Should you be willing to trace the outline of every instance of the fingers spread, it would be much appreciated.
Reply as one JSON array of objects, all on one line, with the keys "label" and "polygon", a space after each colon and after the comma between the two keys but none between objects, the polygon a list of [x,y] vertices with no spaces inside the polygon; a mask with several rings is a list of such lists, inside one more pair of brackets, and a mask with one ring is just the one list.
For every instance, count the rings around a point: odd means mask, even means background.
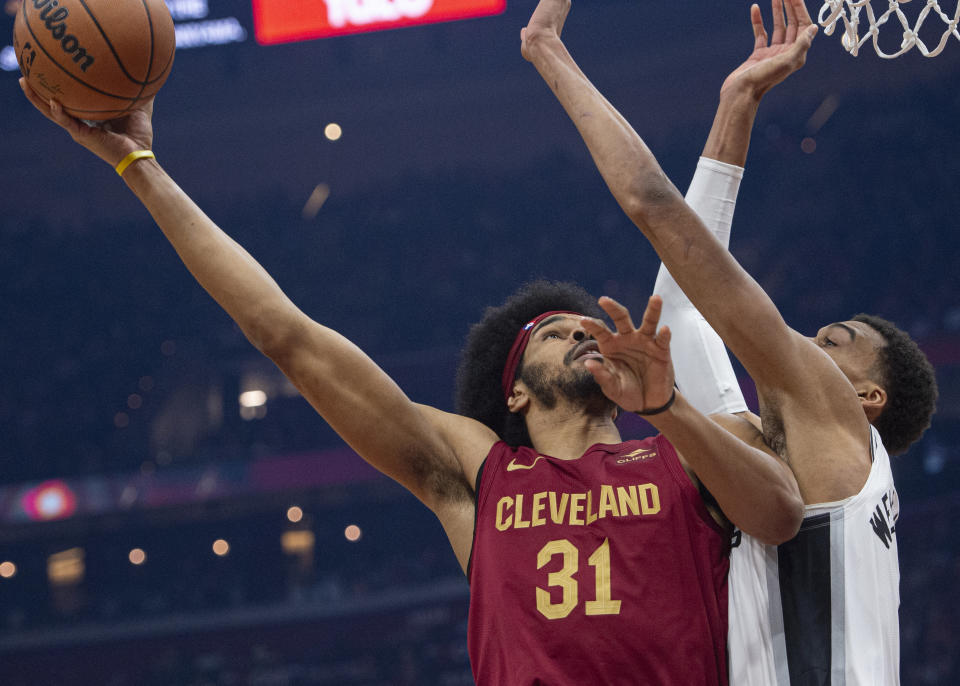
[{"label": "fingers spread", "polygon": [[602,321],[588,317],[582,317],[580,321],[583,328],[599,342],[604,342],[610,339],[613,335],[612,333]]},{"label": "fingers spread", "polygon": [[805,61],[807,52],[811,46],[813,39],[817,35],[819,28],[817,25],[811,25],[801,32],[797,41],[792,47],[793,57],[798,65],[802,65]]},{"label": "fingers spread", "polygon": [[665,350],[669,349],[672,333],[668,326],[662,326],[659,331],[656,338],[656,344],[661,348]]},{"label": "fingers spread", "polygon": [[786,30],[784,19],[783,0],[772,0],[773,18],[773,25],[774,29],[771,41],[771,45],[778,45],[783,43],[785,38]]},{"label": "fingers spread", "polygon": [[761,49],[768,46],[768,36],[763,23],[762,14],[758,5],[754,4],[750,7],[751,21],[755,38],[755,49]]},{"label": "fingers spread", "polygon": [[633,332],[635,328],[627,308],[611,298],[604,296],[597,301],[614,323],[617,332],[623,334],[628,334]]},{"label": "fingers spread", "polygon": [[798,24],[801,28],[812,23],[812,21],[804,0],[788,0],[789,3],[793,5],[794,12],[797,19]]},{"label": "fingers spread", "polygon": [[787,27],[785,41],[788,44],[792,44],[796,39],[798,31],[797,18],[794,4],[792,0],[786,0],[784,6],[787,17]]},{"label": "fingers spread", "polygon": [[640,333],[652,338],[656,335],[657,327],[661,315],[663,302],[661,296],[653,295],[648,301],[639,330]]}]

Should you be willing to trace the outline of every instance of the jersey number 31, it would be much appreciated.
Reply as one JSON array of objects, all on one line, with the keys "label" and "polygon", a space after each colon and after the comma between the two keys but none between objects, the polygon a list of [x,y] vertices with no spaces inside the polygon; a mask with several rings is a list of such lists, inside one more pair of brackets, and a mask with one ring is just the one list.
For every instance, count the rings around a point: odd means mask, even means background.
[{"label": "jersey number 31", "polygon": [[[547,578],[548,586],[562,588],[562,598],[560,603],[552,603],[550,591],[536,587],[537,610],[548,619],[559,619],[567,617],[578,604],[579,588],[577,580],[573,578],[579,568],[579,549],[566,538],[547,542],[539,551],[537,561],[537,570],[542,569],[555,555],[563,556],[563,566],[559,571],[548,573]],[[585,602],[584,611],[586,615],[599,615],[620,614],[621,601],[611,599],[611,559],[609,539],[605,540],[589,557],[587,563],[595,568],[595,599]]]}]

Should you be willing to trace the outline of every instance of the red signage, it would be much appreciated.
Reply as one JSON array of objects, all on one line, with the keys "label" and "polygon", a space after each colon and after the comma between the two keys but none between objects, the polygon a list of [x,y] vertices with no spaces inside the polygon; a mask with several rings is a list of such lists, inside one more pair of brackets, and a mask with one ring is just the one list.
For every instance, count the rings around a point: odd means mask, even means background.
[{"label": "red signage", "polygon": [[506,0],[253,0],[253,14],[256,38],[259,44],[266,45],[424,24],[457,20],[499,14],[506,9]]}]

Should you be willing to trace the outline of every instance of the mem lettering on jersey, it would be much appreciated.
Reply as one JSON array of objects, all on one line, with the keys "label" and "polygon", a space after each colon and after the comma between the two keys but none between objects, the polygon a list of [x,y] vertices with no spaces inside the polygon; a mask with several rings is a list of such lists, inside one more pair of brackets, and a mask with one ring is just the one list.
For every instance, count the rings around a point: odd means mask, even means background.
[{"label": "mem lettering on jersey", "polygon": [[297,2],[286,0],[253,0],[253,14],[256,38],[260,44],[265,45],[315,39],[333,36],[480,17],[502,13],[506,7],[506,0],[301,0]]},{"label": "mem lettering on jersey", "polygon": [[894,488],[890,488],[880,499],[870,517],[869,522],[874,532],[880,539],[886,548],[890,548],[896,528],[896,523],[899,517],[899,504],[897,492]]},{"label": "mem lettering on jersey", "polygon": [[731,686],[764,686],[794,684],[900,685],[899,578],[897,528],[899,504],[889,458],[875,427],[870,427],[873,463],[866,481],[856,496],[838,502],[809,506],[797,537],[778,546],[768,546],[744,533],[730,555],[728,644]]}]

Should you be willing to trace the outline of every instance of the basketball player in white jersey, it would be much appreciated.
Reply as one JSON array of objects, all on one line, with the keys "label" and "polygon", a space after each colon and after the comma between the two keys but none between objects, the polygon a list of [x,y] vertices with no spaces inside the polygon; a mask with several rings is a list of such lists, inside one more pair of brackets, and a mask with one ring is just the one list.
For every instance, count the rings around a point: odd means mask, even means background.
[{"label": "basketball player in white jersey", "polygon": [[[788,328],[770,298],[727,252],[730,224],[755,114],[762,95],[802,65],[816,30],[801,0],[773,0],[774,31],[769,43],[758,6],[751,7],[755,53],[724,82],[717,117],[686,203],[666,177],[640,138],[582,74],[559,40],[570,1],[542,0],[523,34],[523,55],[534,63],[577,126],[614,196],[664,260],[655,289],[665,300],[662,322],[671,326],[678,387],[705,413],[732,412],[754,428],[755,440],[771,446],[792,466],[806,506],[804,524],[793,541],[769,547],[748,536],[735,536],[730,575],[730,683],[738,686],[875,685],[899,684],[899,575],[896,540],[897,499],[887,452],[901,453],[925,431],[935,406],[936,388],[932,367],[910,338],[887,321],[864,315],[825,326],[811,339]],[[736,354],[757,385],[762,417],[748,413],[722,342]]]}]

